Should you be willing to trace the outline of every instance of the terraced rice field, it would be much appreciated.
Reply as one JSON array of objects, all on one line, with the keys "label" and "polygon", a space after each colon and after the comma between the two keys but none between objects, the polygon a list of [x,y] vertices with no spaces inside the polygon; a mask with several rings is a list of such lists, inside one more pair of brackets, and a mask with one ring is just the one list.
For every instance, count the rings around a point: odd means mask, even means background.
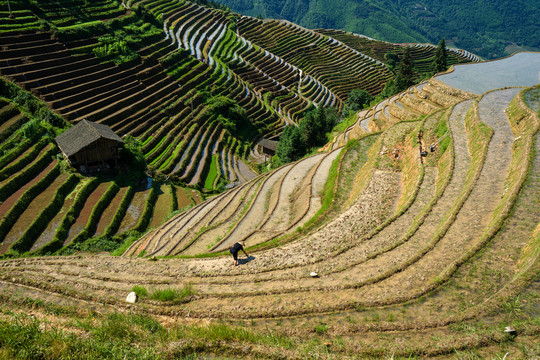
[{"label": "terraced rice field", "polygon": [[[299,346],[282,349],[280,344],[236,352],[234,339],[221,342],[223,353],[240,358],[272,357],[279,351],[281,358],[446,357],[473,355],[489,357],[508,354],[517,358],[535,358],[538,349],[537,296],[540,185],[539,116],[532,108],[537,106],[537,90],[525,86],[495,88],[476,96],[465,86],[454,88],[438,77],[414,87],[370,109],[359,112],[359,120],[327,145],[326,150],[259,176],[175,216],[131,245],[120,258],[104,254],[5,260],[1,262],[0,288],[51,301],[105,309],[109,307],[157,315],[164,322],[177,318],[220,322],[257,332],[270,332],[291,338]],[[144,298],[134,305],[125,304],[125,296],[135,285],[154,290],[189,285],[197,291],[181,303],[152,301]],[[234,242],[245,240],[249,255],[235,268],[227,251]],[[516,327],[519,335],[510,343],[503,326]],[[159,198],[173,189],[162,186],[157,202],[167,202]],[[131,203],[141,208],[144,202],[136,194]],[[489,88],[481,76],[470,81]],[[321,346],[306,347],[315,337]]]},{"label": "terraced rice field", "polygon": [[[398,55],[402,55],[406,47],[410,47],[410,55],[416,71],[425,72],[430,72],[434,58],[436,46],[429,44],[397,44],[380,41],[361,35],[339,30],[316,29],[316,31],[334,38],[340,41],[354,49],[366,55],[383,62],[386,61],[385,56],[389,52]],[[448,64],[450,65],[462,62],[467,62],[472,61],[476,62],[481,60],[477,56],[465,50],[448,48]]]},{"label": "terraced rice field", "polygon": [[[31,2],[11,1],[13,16],[0,24],[0,93],[0,283],[2,306],[21,297],[105,313],[112,310],[153,316],[171,329],[178,324],[236,326],[236,335],[217,341],[205,338],[201,346],[182,341],[169,346],[164,353],[242,358],[316,359],[442,357],[460,356],[530,358],[538,357],[538,291],[540,224],[540,148],[537,86],[538,53],[521,53],[499,61],[468,65],[456,64],[480,59],[464,51],[450,50],[454,71],[434,77],[357,114],[357,120],[315,154],[259,175],[246,163],[264,158],[254,146],[261,138],[276,139],[286,124],[296,124],[311,105],[341,108],[350,90],[363,87],[376,95],[394,74],[382,63],[385,53],[412,46],[411,53],[418,66],[426,68],[433,58],[434,46],[386,43],[335,30],[308,30],[285,21],[255,19],[186,1],[148,0],[82,2],[41,0]],[[128,174],[81,174],[70,171],[52,139],[67,127],[85,118],[108,125],[121,136],[134,140],[148,165],[147,176],[135,179]],[[161,301],[142,297],[133,306],[124,300],[135,285],[153,291],[186,287],[193,291],[180,301]],[[234,268],[228,248],[243,240],[249,255]],[[233,108],[246,115],[241,127],[234,132],[223,118]],[[245,332],[276,336],[263,345]],[[517,328],[518,338],[502,333],[505,326]],[[39,317],[43,303],[32,302]],[[0,309],[0,323],[11,314]],[[103,251],[111,247],[117,250],[119,257]],[[117,47],[124,50],[103,54],[103,50]],[[68,329],[75,325],[56,317]],[[218,193],[225,184],[231,189]]]},{"label": "terraced rice field", "polygon": [[[305,111],[314,105],[341,108],[350,90],[363,87],[376,95],[393,75],[383,63],[334,38],[281,21],[262,21],[185,1],[155,0],[119,2],[107,0],[90,3],[40,0],[30,3],[16,0],[9,3],[11,12],[1,26],[0,74],[7,80],[0,103],[0,123],[1,157],[0,187],[7,186],[0,199],[3,212],[9,215],[2,228],[2,253],[16,251],[11,245],[17,241],[26,245],[15,248],[36,253],[51,253],[74,242],[75,248],[97,236],[124,238],[133,230],[140,234],[163,223],[173,212],[203,201],[199,193],[187,201],[184,195],[174,197],[175,191],[167,191],[171,181],[178,187],[187,187],[213,194],[219,189],[234,187],[257,178],[257,173],[247,163],[264,161],[263,156],[252,150],[261,138],[276,139],[285,125],[298,123]],[[52,202],[34,223],[31,200],[45,190],[43,182],[31,191],[32,199],[26,199],[11,211],[23,193],[45,176],[44,169],[52,170],[53,158],[58,152],[53,140],[57,133],[83,119],[107,125],[121,137],[136,138],[148,167],[148,174],[167,180],[150,189],[140,185],[137,179],[117,182],[108,178],[77,176],[48,195]],[[249,242],[260,243],[277,234],[285,235],[307,221],[321,207],[320,196],[311,189],[311,182],[317,182],[319,193],[326,177],[317,167],[327,168],[332,161],[326,160],[323,165],[311,166],[298,165],[310,180],[297,178],[295,185],[270,200],[270,208],[286,212],[277,217],[266,214]],[[223,117],[231,110],[217,106],[224,98],[245,116],[244,124],[233,131],[223,124]],[[224,226],[200,234],[211,248],[218,243],[228,247],[229,240],[216,238],[231,235]],[[44,102],[54,113],[23,104],[28,95],[18,95],[12,83],[30,92]],[[238,222],[233,238],[251,221],[251,212],[229,219],[228,224]],[[395,107],[391,112],[401,120],[418,104],[402,101],[406,109]],[[372,130],[385,128],[392,123],[378,118],[370,124]],[[62,163],[60,173],[45,180],[64,179],[66,172]],[[290,209],[284,206],[286,197],[295,197],[295,204]],[[191,254],[200,252],[199,244],[184,250]],[[267,196],[269,188],[265,187],[254,203]],[[53,128],[40,126],[37,119],[47,121]],[[35,138],[25,128],[37,127]],[[424,108],[423,113],[434,111],[432,106]],[[423,49],[414,52],[421,57]]]}]

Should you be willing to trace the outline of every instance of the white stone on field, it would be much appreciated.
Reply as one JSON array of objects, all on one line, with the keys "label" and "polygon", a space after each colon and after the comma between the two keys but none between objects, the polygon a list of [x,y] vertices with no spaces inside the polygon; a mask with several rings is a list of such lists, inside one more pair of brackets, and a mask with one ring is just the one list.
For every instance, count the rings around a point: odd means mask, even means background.
[{"label": "white stone on field", "polygon": [[318,274],[314,272],[312,272],[311,271],[310,276],[314,278],[318,277]]},{"label": "white stone on field", "polygon": [[135,303],[136,303],[138,298],[136,293],[134,292],[132,292],[128,294],[126,298],[126,302],[134,304]]},{"label": "white stone on field", "polygon": [[511,327],[510,326],[506,326],[508,327],[505,327],[504,332],[507,333],[512,336],[516,336],[517,335],[517,331]]}]

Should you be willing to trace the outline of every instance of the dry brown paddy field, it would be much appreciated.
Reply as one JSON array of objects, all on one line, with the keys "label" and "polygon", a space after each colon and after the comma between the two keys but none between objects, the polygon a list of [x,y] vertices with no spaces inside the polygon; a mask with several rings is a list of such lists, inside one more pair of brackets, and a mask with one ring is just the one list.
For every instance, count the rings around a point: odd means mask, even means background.
[{"label": "dry brown paddy field", "polygon": [[[74,339],[97,339],[112,345],[117,335],[124,344],[108,354],[113,358],[345,359],[384,358],[531,359],[540,358],[540,146],[538,114],[531,109],[531,88],[511,87],[474,95],[433,80],[411,89],[377,109],[361,112],[361,118],[328,146],[329,151],[290,164],[207,201],[175,217],[142,238],[120,257],[103,254],[13,259],[0,262],[0,319],[17,319],[22,324],[39,326],[41,332],[56,331],[56,343],[49,344],[48,357],[72,349]],[[234,268],[227,248],[240,239],[246,239],[249,257]],[[133,289],[141,296],[135,305],[124,300]],[[107,338],[103,329],[117,329],[119,334]],[[0,356],[8,357],[14,345],[3,352],[0,344]],[[505,326],[515,329],[517,336],[504,332]],[[364,129],[368,127],[380,131],[368,135]],[[93,357],[90,351],[74,357]],[[425,107],[413,105],[428,101]]]}]

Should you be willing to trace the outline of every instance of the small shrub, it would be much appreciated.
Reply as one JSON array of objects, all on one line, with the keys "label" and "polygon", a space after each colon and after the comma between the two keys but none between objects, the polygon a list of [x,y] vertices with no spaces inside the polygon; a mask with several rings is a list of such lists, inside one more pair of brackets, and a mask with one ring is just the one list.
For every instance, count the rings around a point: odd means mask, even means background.
[{"label": "small shrub", "polygon": [[172,288],[155,290],[150,294],[150,298],[154,300],[163,301],[179,302],[183,302],[190,296],[195,294],[195,290],[191,284],[187,284],[182,288]]},{"label": "small shrub", "polygon": [[113,251],[119,247],[120,243],[113,238],[106,236],[100,236],[102,237],[93,238],[86,241],[82,244],[81,250],[89,252],[109,252]]},{"label": "small shrub", "polygon": [[320,335],[322,335],[326,333],[328,329],[328,325],[324,324],[320,324],[320,325],[315,326],[315,332]]},{"label": "small shrub", "polygon": [[85,241],[81,242],[73,242],[69,245],[61,250],[60,253],[62,255],[71,255],[79,251],[84,252],[94,253],[103,252],[110,252],[115,250],[120,246],[120,242],[116,241],[108,236],[100,236],[102,237],[90,238]]},{"label": "small shrub", "polygon": [[120,246],[110,254],[113,256],[120,256],[136,241],[140,238],[141,234],[135,231],[131,230],[130,231],[121,235],[121,238],[125,238],[124,239]]},{"label": "small shrub", "polygon": [[374,98],[369,92],[363,89],[355,89],[350,91],[347,98],[343,112],[345,114],[355,113],[369,105]]},{"label": "small shrub", "polygon": [[92,49],[96,57],[103,60],[112,60],[116,64],[127,62],[134,59],[138,57],[137,53],[136,53],[130,48],[125,40],[119,39],[112,36],[106,36],[98,38],[100,45]]},{"label": "small shrub", "polygon": [[148,297],[148,291],[145,286],[141,286],[135,285],[137,286],[133,286],[131,290],[136,293],[136,295],[140,298],[144,298]]},{"label": "small shrub", "polygon": [[121,149],[121,153],[120,154],[122,158],[126,163],[126,164],[134,178],[140,178],[144,173],[147,167],[146,161],[144,155],[142,151],[142,143],[138,139],[128,135],[129,136],[124,137],[124,145]]},{"label": "small shrub", "polygon": [[171,214],[176,211],[178,210],[178,201],[177,197],[176,190],[175,186],[171,183],[172,184],[169,184],[171,195],[172,202],[171,203],[171,208],[170,212]]},{"label": "small shrub", "polygon": [[250,138],[256,130],[255,129],[248,119],[246,110],[242,107],[234,100],[222,95],[217,95],[206,100],[206,104],[208,105],[210,115],[217,117],[217,121],[227,130],[233,135],[241,140],[245,140]]}]

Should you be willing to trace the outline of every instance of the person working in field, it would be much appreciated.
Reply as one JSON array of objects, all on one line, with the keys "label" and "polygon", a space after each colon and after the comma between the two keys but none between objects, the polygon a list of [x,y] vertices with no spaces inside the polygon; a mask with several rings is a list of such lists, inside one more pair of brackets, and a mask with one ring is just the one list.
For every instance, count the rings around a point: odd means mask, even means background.
[{"label": "person working in field", "polygon": [[240,250],[243,251],[246,256],[246,258],[250,256],[245,252],[245,251],[243,247],[246,244],[243,242],[239,242],[241,243],[236,242],[230,249],[230,251],[233,256],[234,262],[234,266],[237,266],[238,264],[238,253]]}]

